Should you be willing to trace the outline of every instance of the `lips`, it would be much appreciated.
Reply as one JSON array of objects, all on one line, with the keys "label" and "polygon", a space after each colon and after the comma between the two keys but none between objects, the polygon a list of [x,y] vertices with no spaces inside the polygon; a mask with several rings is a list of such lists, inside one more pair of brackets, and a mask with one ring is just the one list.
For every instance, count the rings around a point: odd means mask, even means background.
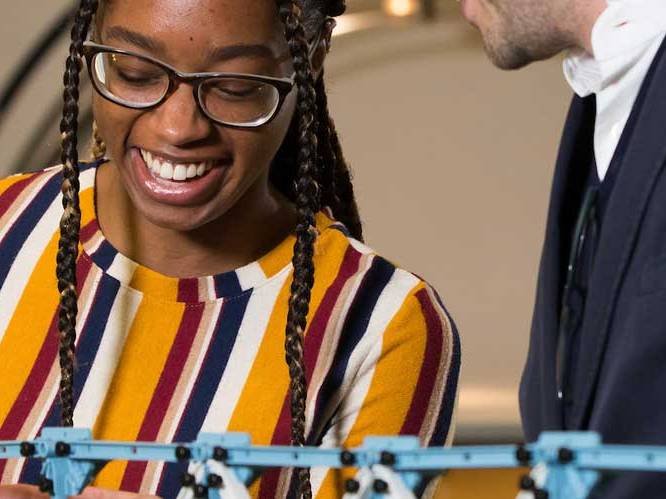
[{"label": "lips", "polygon": [[134,147],[129,152],[132,175],[141,193],[156,202],[174,206],[193,206],[202,204],[213,197],[222,187],[224,179],[231,163],[231,159],[177,162],[142,149]]}]

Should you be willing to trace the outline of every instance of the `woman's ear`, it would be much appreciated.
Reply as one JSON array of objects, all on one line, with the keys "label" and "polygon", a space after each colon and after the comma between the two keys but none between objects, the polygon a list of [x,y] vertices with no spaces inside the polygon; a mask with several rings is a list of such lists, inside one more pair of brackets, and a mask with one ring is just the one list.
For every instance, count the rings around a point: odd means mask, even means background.
[{"label": "woman's ear", "polygon": [[325,59],[327,54],[330,49],[333,29],[335,28],[336,24],[335,19],[329,18],[324,23],[321,29],[320,35],[317,38],[317,46],[313,49],[311,62],[315,80],[317,80],[322,73]]}]

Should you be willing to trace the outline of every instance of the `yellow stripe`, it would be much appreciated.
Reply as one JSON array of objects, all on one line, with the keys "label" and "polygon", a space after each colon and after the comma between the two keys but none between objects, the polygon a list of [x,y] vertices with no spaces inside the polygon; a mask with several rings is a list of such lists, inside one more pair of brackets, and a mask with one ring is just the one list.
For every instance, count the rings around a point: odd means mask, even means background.
[{"label": "yellow stripe", "polygon": [[[294,235],[291,235],[258,261],[265,275],[270,277],[276,274],[286,266],[292,258],[294,244],[296,239]],[[315,215],[315,223],[319,232],[323,234],[326,229],[334,222],[326,214],[320,212]]]},{"label": "yellow stripe", "polygon": [[420,304],[415,295],[425,284],[419,283],[411,292],[396,315],[391,321],[383,335],[383,340],[381,356],[375,368],[372,381],[362,407],[344,445],[348,447],[360,446],[365,435],[396,435],[400,430],[410,407],[424,358],[427,335],[425,319],[422,314]]},{"label": "yellow stripe", "polygon": [[[291,276],[285,283],[279,294],[264,337],[230,422],[228,431],[243,431],[251,433],[253,443],[266,445],[270,443],[289,385],[289,378],[284,351],[284,342],[287,312],[291,281]],[[317,242],[315,260],[315,284],[312,291],[308,320],[309,324],[325,293],[339,272],[348,243],[345,237],[330,237],[327,233]]]},{"label": "yellow stripe", "polygon": [[4,178],[0,180],[0,194],[4,193],[7,190],[13,185],[23,180],[37,174],[33,173],[28,173],[26,174],[20,174],[14,175]]},{"label": "yellow stripe", "polygon": [[[94,436],[99,439],[126,441],[136,439],[162,372],[184,312],[184,304],[173,304],[166,306],[160,302],[144,297],[130,330],[113,379],[109,388],[108,393],[94,427]],[[95,481],[97,485],[113,489],[119,489],[127,462],[116,461],[106,466]]]},{"label": "yellow stripe", "polygon": [[178,296],[178,285],[179,279],[164,276],[146,267],[138,266],[133,274],[130,286],[131,288],[140,290],[147,295],[168,301],[175,302]]},{"label": "yellow stripe", "polygon": [[[0,365],[0,377],[3,381],[3,392],[0,398],[0,421],[4,421],[28,377],[48,332],[54,314],[58,306],[59,298],[56,284],[55,265],[58,241],[58,233],[52,236],[36,264],[27,283],[10,321],[0,345],[0,357],[3,361]],[[86,190],[81,195],[82,200],[88,197],[92,198],[92,190]],[[90,221],[89,215],[84,213],[83,225]]]}]

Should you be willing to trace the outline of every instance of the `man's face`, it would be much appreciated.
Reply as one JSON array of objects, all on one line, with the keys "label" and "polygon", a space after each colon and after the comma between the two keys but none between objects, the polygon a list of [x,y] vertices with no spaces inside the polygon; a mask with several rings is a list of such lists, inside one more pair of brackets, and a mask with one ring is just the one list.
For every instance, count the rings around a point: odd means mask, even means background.
[{"label": "man's face", "polygon": [[478,28],[481,33],[487,54],[495,65],[503,69],[517,69],[534,61],[546,59],[571,46],[571,36],[564,27],[570,26],[569,22],[573,13],[574,0],[461,0],[464,17],[472,24]]}]

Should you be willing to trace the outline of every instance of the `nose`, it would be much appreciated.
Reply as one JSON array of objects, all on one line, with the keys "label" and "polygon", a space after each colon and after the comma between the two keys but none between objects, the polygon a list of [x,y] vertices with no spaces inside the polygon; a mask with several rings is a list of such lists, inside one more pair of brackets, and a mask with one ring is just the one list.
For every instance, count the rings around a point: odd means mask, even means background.
[{"label": "nose", "polygon": [[174,146],[182,146],[206,139],[212,132],[212,123],[200,110],[194,98],[191,85],[180,83],[161,105],[154,109],[153,114],[155,129],[165,142]]}]

